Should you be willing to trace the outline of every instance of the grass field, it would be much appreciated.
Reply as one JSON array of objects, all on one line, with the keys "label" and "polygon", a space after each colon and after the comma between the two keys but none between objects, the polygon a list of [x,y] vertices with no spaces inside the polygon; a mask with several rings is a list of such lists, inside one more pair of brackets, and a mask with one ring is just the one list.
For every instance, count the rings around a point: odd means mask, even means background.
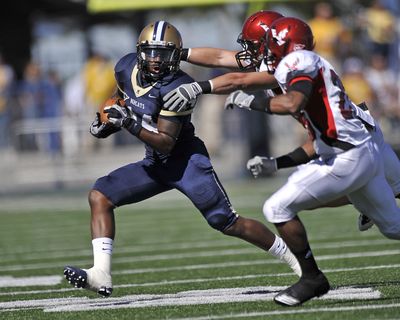
[{"label": "grass field", "polygon": [[[86,193],[73,196],[53,193],[9,199],[3,198],[0,215],[0,319],[86,319],[197,319],[352,319],[400,319],[400,247],[398,242],[385,239],[375,227],[361,234],[357,229],[356,220],[359,214],[350,206],[300,214],[308,230],[311,244],[318,263],[329,279],[333,289],[322,299],[316,299],[296,308],[285,308],[277,305],[271,300],[278,291],[297,280],[288,267],[256,248],[237,239],[227,237],[211,229],[188,201],[176,192],[170,192],[137,205],[127,206],[116,210],[117,236],[114,248],[113,263],[114,292],[112,298],[101,298],[90,292],[70,287],[62,276],[63,265],[69,264],[90,268],[92,261],[89,226],[89,212],[86,208]],[[264,200],[282,181],[280,178],[227,184],[226,188],[237,211],[243,215],[265,221],[260,210]]]}]

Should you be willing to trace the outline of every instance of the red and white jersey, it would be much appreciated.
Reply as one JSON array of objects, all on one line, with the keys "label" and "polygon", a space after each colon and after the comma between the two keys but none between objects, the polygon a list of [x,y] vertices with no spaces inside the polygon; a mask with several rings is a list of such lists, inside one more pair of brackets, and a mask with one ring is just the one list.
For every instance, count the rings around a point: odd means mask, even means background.
[{"label": "red and white jersey", "polygon": [[305,107],[301,112],[300,118],[304,118],[302,122],[312,134],[314,138],[314,147],[318,155],[328,155],[340,153],[353,147],[363,143],[371,138],[370,134],[359,118],[354,113],[354,103],[350,100],[345,91],[341,81],[330,63],[312,51],[301,50],[292,52],[283,58],[277,67],[274,75],[283,91],[286,92],[288,87],[299,81],[311,81],[313,84],[313,90]]},{"label": "red and white jersey", "polygon": [[[265,93],[267,97],[271,97],[271,98],[276,96],[280,94],[282,94],[282,90],[278,87],[273,89],[268,89],[264,90]],[[266,64],[263,59],[259,67],[257,68],[256,69],[257,72],[268,72],[268,69]]]}]

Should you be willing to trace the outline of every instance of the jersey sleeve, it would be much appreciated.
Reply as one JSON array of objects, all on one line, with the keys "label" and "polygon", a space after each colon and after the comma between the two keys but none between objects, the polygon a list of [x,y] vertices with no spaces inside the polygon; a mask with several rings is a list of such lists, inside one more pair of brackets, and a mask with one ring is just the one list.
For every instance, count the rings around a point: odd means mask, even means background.
[{"label": "jersey sleeve", "polygon": [[127,89],[125,88],[124,87],[124,83],[129,83],[131,74],[131,71],[136,61],[136,53],[129,53],[121,58],[116,64],[114,68],[115,79],[117,83],[118,90],[123,92]]},{"label": "jersey sleeve", "polygon": [[299,51],[295,51],[286,56],[282,60],[279,64],[275,72],[275,76],[278,82],[286,89],[298,81],[308,81],[313,82],[316,78],[318,74],[318,65],[317,63],[319,58],[314,52],[310,51],[301,50]]}]

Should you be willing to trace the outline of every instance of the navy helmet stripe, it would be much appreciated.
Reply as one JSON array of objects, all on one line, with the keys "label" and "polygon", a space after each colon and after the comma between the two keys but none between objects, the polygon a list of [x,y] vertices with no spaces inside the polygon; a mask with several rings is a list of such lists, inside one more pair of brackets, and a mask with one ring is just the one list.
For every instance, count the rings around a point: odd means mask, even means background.
[{"label": "navy helmet stripe", "polygon": [[165,34],[167,26],[167,23],[164,21],[156,21],[155,24],[153,35],[153,40],[158,41],[163,41],[164,39]]}]

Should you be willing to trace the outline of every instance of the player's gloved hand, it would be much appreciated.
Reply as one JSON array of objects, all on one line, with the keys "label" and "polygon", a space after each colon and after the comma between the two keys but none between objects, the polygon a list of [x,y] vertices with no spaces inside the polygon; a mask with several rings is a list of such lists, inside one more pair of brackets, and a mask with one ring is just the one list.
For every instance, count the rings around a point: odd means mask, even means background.
[{"label": "player's gloved hand", "polygon": [[95,119],[92,123],[90,127],[90,133],[97,138],[105,138],[114,133],[122,129],[121,128],[117,127],[110,123],[105,123],[101,122],[100,117],[100,113],[98,112],[97,111]]},{"label": "player's gloved hand", "polygon": [[277,163],[275,158],[271,157],[264,157],[256,156],[248,160],[247,165],[247,169],[251,171],[252,175],[256,178],[259,176],[265,175],[269,175],[277,171]]},{"label": "player's gloved hand", "polygon": [[226,98],[226,99],[224,107],[226,109],[232,109],[235,107],[251,110],[251,105],[255,98],[255,96],[244,92],[242,90],[238,90],[233,92]]},{"label": "player's gloved hand", "polygon": [[104,108],[104,112],[108,114],[107,116],[110,123],[111,123],[116,127],[125,127],[124,125],[128,120],[128,119],[132,118],[133,113],[131,112],[129,108],[121,106],[114,104],[114,105]]},{"label": "player's gloved hand", "polygon": [[164,109],[170,111],[176,112],[180,112],[188,110],[193,108],[196,101],[197,97],[203,93],[203,90],[201,86],[198,82],[192,82],[194,83],[183,84],[171,91],[163,97],[164,105]]},{"label": "player's gloved hand", "polygon": [[125,128],[134,135],[138,135],[142,128],[141,124],[137,120],[136,115],[127,107],[122,106],[115,104],[114,105],[104,108],[104,112],[108,114],[109,123],[112,123],[115,127],[120,128]]}]

